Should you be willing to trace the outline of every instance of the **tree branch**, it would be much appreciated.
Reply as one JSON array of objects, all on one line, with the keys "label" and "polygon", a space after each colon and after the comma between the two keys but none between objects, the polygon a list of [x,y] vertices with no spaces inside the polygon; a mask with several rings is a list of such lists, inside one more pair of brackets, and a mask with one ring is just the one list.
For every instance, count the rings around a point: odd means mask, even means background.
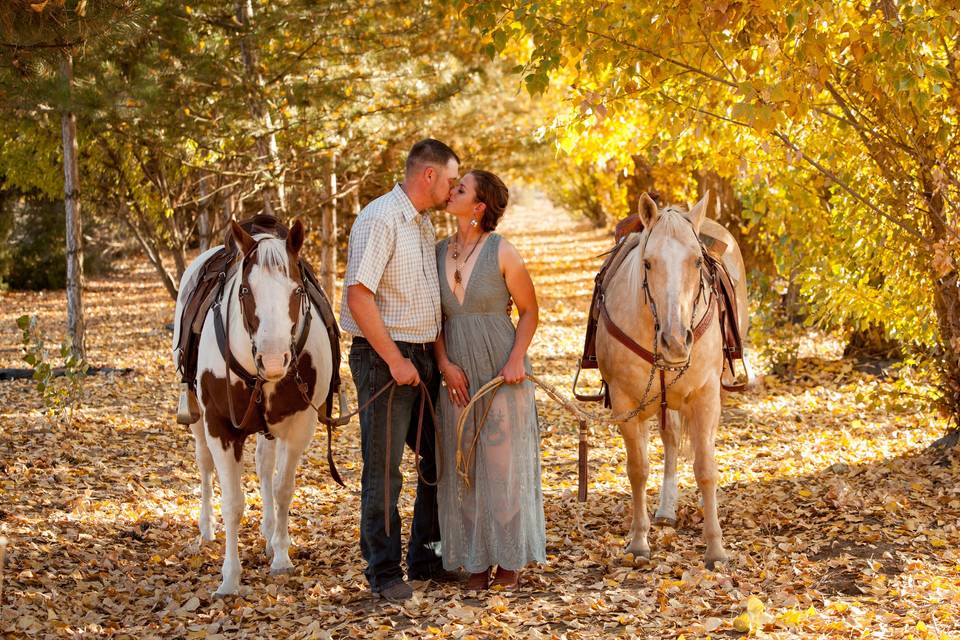
[{"label": "tree branch", "polygon": [[803,151],[784,134],[774,130],[771,134],[796,152],[800,154],[803,159],[844,190],[856,200],[868,208],[915,238],[922,241],[924,237],[915,226],[906,223],[886,213],[855,191],[835,174]]}]

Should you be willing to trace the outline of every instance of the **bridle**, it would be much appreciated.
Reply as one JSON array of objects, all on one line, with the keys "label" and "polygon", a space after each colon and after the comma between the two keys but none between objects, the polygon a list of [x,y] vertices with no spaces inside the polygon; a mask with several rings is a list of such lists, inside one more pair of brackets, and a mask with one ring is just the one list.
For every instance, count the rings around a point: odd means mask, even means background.
[{"label": "bridle", "polygon": [[[610,335],[633,352],[651,365],[650,371],[643,394],[637,409],[641,409],[652,402],[654,398],[651,393],[654,378],[659,375],[660,389],[660,412],[661,428],[665,428],[667,406],[666,393],[684,374],[689,367],[692,351],[688,354],[687,361],[681,365],[670,365],[663,362],[659,352],[658,339],[660,324],[657,308],[650,289],[645,257],[647,244],[662,215],[645,232],[639,258],[644,271],[642,287],[645,304],[650,307],[654,322],[654,339],[653,351],[648,350],[640,345],[615,324],[607,311],[604,291],[600,296],[600,314],[606,328]],[[685,216],[681,216],[690,226],[701,252],[699,275],[699,289],[693,305],[692,319],[696,318],[700,298],[706,298],[706,311],[700,321],[693,330],[693,338],[694,344],[709,328],[713,315],[714,301],[719,302],[715,273],[707,252],[691,223]],[[673,378],[668,384],[666,379],[666,371],[676,372]],[[706,293],[709,289],[709,299]]]},{"label": "bridle", "polygon": [[[215,330],[218,344],[226,365],[227,401],[231,426],[242,432],[249,433],[255,416],[261,416],[262,431],[271,438],[264,414],[262,386],[268,382],[261,374],[255,338],[255,304],[249,282],[249,277],[253,264],[252,258],[265,238],[260,238],[241,257],[238,262],[240,277],[231,279],[226,272],[220,274],[221,282],[213,305]],[[307,386],[300,377],[299,366],[299,356],[306,344],[312,317],[312,306],[307,295],[301,273],[295,295],[299,297],[299,302],[296,306],[297,312],[291,326],[290,345],[291,358],[285,378],[294,376],[297,387],[307,403],[312,406],[307,393]],[[241,317],[245,332],[249,335],[255,373],[250,373],[234,358],[230,343],[231,306],[235,296],[241,307]],[[231,390],[231,373],[240,378],[250,393],[250,398],[241,420],[237,422]],[[225,314],[221,314],[221,305],[225,292],[227,297],[225,308]],[[228,280],[231,284],[230,291],[226,293]],[[303,325],[297,338],[297,327]]]},{"label": "bridle", "polygon": [[[682,374],[689,367],[692,350],[688,353],[686,362],[680,365],[673,365],[665,363],[660,356],[658,338],[661,326],[656,304],[651,292],[649,282],[649,270],[647,266],[646,255],[647,245],[652,234],[662,216],[655,222],[645,234],[640,250],[639,257],[643,270],[642,290],[644,295],[644,303],[650,307],[654,322],[653,360],[651,364],[658,369],[666,371],[678,371]],[[709,279],[711,296],[715,293],[713,288],[714,278],[712,273],[705,267],[707,251],[689,220],[685,216],[680,217],[688,223],[700,249],[700,256],[697,263],[698,271],[698,292],[695,298],[691,315],[690,327],[697,317],[699,303],[702,298],[708,305],[710,301],[706,296],[707,288],[704,283]],[[708,312],[694,330],[694,340],[698,339],[705,331],[712,314]]]}]

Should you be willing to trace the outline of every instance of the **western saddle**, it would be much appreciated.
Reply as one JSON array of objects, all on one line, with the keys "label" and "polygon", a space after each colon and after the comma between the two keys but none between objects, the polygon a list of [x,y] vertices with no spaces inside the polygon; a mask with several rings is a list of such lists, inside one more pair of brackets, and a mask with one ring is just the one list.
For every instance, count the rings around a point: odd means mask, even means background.
[{"label": "western saddle", "polygon": [[[178,370],[181,376],[182,390],[177,416],[178,423],[189,424],[199,419],[199,408],[196,398],[196,381],[200,335],[206,316],[218,295],[221,284],[229,280],[238,266],[237,259],[239,252],[229,226],[222,247],[205,262],[198,273],[192,291],[187,292],[181,317],[178,343],[176,347],[180,354]],[[332,379],[325,403],[327,421],[332,417],[332,398],[338,393],[341,382],[339,368],[341,358],[340,345],[340,333],[331,304],[312,268],[304,258],[300,256],[298,265],[303,278],[304,288],[308,298],[319,314],[330,342],[332,358]],[[290,230],[274,216],[260,214],[239,222],[240,226],[251,235],[268,234],[285,240]]]},{"label": "western saddle", "polygon": [[[616,273],[631,250],[639,244],[640,234],[644,228],[639,214],[632,214],[618,223],[615,230],[615,246],[605,254],[606,258],[595,278],[595,283],[585,335],[583,350],[573,384],[573,394],[579,401],[603,401],[605,407],[610,407],[609,390],[605,381],[601,381],[600,393],[587,394],[576,391],[581,370],[599,368],[596,353],[596,332],[602,309],[602,295],[612,276]],[[739,329],[737,299],[735,287],[721,259],[727,246],[722,240],[700,233],[700,238],[708,276],[717,283],[719,318],[723,340],[724,357],[733,375],[734,361],[743,359],[743,344]],[[745,384],[724,384],[723,388],[729,391],[738,391],[745,388]]]}]

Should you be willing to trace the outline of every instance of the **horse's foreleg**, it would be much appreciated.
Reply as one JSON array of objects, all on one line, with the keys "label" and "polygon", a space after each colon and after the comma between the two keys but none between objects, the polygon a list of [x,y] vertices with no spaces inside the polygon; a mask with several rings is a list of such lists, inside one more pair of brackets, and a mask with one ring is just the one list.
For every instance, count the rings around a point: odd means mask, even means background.
[{"label": "horse's foreleg", "polygon": [[[632,491],[633,510],[630,537],[626,552],[649,560],[650,552],[648,537],[650,522],[647,510],[645,489],[649,471],[649,462],[647,452],[647,430],[645,421],[634,419],[621,425],[621,431],[627,453],[627,469]],[[614,406],[615,413],[621,411]]]},{"label": "horse's foreleg", "polygon": [[694,473],[702,496],[704,517],[703,536],[706,544],[705,563],[708,569],[714,569],[715,563],[725,561],[727,556],[722,543],[722,534],[718,518],[717,499],[717,486],[719,475],[715,457],[715,435],[718,427],[720,410],[719,393],[703,391],[698,398],[688,405],[684,417],[688,421],[694,453]]},{"label": "horse's foreleg", "polygon": [[673,410],[667,411],[667,424],[659,427],[664,450],[664,468],[658,508],[656,512],[654,522],[659,525],[676,527],[676,511],[678,500],[677,464],[680,445],[681,426],[679,413]]},{"label": "horse's foreleg", "polygon": [[256,468],[259,480],[261,500],[261,519],[260,530],[265,542],[265,551],[268,558],[273,556],[272,540],[276,522],[276,511],[274,497],[274,476],[276,457],[276,439],[268,439],[258,434],[255,455]]},{"label": "horse's foreleg", "polygon": [[225,534],[225,543],[224,560],[222,568],[222,582],[213,596],[222,596],[236,594],[239,588],[241,565],[238,550],[238,536],[240,522],[244,507],[244,499],[242,483],[242,457],[238,460],[234,453],[234,446],[223,447],[217,439],[208,442],[219,477],[222,497],[221,510]]},{"label": "horse's foreleg", "polygon": [[273,550],[273,557],[271,565],[271,574],[275,574],[289,572],[293,567],[289,554],[290,540],[288,526],[290,506],[295,487],[295,479],[297,467],[304,451],[310,442],[314,429],[312,421],[307,421],[306,425],[291,426],[285,439],[281,441],[279,449],[280,459],[275,486],[276,522],[271,543]]},{"label": "horse's foreleg", "polygon": [[200,476],[200,506],[198,523],[200,536],[197,546],[214,539],[214,526],[212,520],[212,482],[215,465],[209,448],[207,444],[202,420],[191,425],[195,443],[195,456]]}]

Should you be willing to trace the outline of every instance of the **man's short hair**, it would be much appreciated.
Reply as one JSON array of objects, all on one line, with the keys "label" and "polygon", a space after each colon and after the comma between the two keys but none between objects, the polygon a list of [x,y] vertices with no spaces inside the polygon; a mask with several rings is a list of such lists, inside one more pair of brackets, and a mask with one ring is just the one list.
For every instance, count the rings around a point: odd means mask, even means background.
[{"label": "man's short hair", "polygon": [[460,160],[454,151],[448,146],[439,140],[429,138],[420,141],[414,144],[409,153],[406,162],[405,170],[408,174],[420,166],[429,164],[441,166],[446,166],[452,158],[459,164]]}]

